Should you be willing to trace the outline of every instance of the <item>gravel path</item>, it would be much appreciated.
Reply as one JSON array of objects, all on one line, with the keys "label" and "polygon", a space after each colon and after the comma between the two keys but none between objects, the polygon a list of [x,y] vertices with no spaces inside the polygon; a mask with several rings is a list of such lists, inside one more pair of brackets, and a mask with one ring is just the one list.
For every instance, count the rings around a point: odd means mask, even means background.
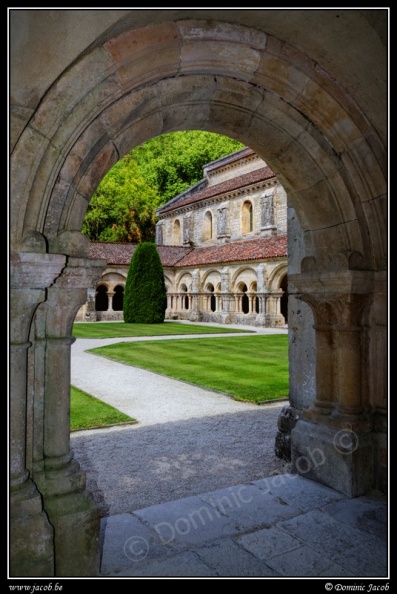
[{"label": "gravel path", "polygon": [[[274,446],[277,429],[277,418],[285,402],[260,406],[254,404],[237,402],[228,396],[175,380],[147,371],[107,360],[84,351],[97,346],[136,339],[77,339],[72,348],[71,371],[71,384],[97,397],[136,419],[138,424],[75,432],[71,436],[71,445],[76,458],[87,475],[87,485],[92,492],[103,516],[129,512],[152,505],[269,476],[274,471],[283,471],[284,463],[274,455]],[[177,337],[161,337],[171,341]]]}]

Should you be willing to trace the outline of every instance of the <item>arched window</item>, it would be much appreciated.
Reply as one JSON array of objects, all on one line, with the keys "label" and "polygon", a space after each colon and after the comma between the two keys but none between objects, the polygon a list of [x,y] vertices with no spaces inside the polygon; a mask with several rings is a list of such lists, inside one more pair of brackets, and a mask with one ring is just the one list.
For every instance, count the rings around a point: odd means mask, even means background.
[{"label": "arched window", "polygon": [[99,285],[97,288],[95,300],[95,310],[98,311],[107,311],[108,309],[108,297],[107,290],[108,290],[106,285]]},{"label": "arched window", "polygon": [[124,287],[120,285],[119,285],[115,287],[114,292],[112,303],[113,309],[113,311],[123,311],[123,305]]},{"label": "arched window", "polygon": [[253,206],[251,202],[247,200],[243,203],[242,210],[242,233],[244,234],[249,233],[253,231]]},{"label": "arched window", "polygon": [[173,245],[180,245],[181,243],[181,226],[180,222],[177,218],[174,222],[173,227],[173,236],[172,234],[173,240]]},{"label": "arched window", "polygon": [[211,211],[207,211],[204,216],[203,227],[203,240],[206,241],[211,240],[213,236],[213,219]]}]

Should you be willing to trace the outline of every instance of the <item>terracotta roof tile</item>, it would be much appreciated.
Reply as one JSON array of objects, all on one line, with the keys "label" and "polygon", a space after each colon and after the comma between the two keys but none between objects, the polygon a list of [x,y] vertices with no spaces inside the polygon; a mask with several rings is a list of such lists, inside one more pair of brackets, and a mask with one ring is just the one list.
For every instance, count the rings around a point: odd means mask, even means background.
[{"label": "terracotta roof tile", "polygon": [[[224,244],[197,248],[178,246],[157,246],[162,264],[166,267],[176,267],[195,266],[242,261],[269,259],[287,256],[287,235],[284,234],[272,237],[263,237]],[[121,243],[90,242],[89,258],[106,260],[108,264],[128,266],[137,244]]]},{"label": "terracotta roof tile", "polygon": [[[92,242],[91,241],[89,249],[89,257],[93,259],[101,259],[106,260],[108,264],[129,266],[131,258],[138,244],[122,243]],[[186,248],[182,246],[157,246],[162,264],[165,266],[174,266],[178,261],[189,253],[193,248]]]},{"label": "terracotta roof tile", "polygon": [[176,267],[196,266],[212,264],[228,263],[238,261],[243,261],[269,259],[280,257],[287,257],[287,233],[272,237],[264,237],[229,243],[215,246],[196,248],[189,253],[175,264]]},{"label": "terracotta roof tile", "polygon": [[191,252],[194,248],[189,247],[175,246],[157,246],[163,266],[169,266],[169,267],[177,265],[178,262]]},{"label": "terracotta roof tile", "polygon": [[233,191],[275,177],[274,173],[270,168],[266,166],[236,177],[198,191],[188,195],[187,197],[179,202],[173,198],[172,204],[166,204],[158,209],[157,212],[160,215],[178,208]]}]

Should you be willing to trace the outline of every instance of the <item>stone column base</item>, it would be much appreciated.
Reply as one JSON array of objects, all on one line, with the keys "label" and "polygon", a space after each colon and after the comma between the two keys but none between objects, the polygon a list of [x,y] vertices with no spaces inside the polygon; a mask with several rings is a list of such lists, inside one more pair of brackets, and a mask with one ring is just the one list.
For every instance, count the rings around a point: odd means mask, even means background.
[{"label": "stone column base", "polygon": [[275,453],[278,458],[291,462],[291,431],[295,426],[301,412],[289,405],[285,405],[282,409],[278,417],[278,429],[275,441]]},{"label": "stone column base", "polygon": [[32,482],[27,488],[11,493],[10,500],[10,577],[30,577],[34,576],[47,577],[54,577],[54,540],[53,529],[46,514],[43,510],[41,497]]},{"label": "stone column base", "polygon": [[356,433],[347,427],[343,429],[319,425],[303,420],[299,420],[291,433],[291,459],[294,469],[302,476],[330,487],[350,497],[356,497],[364,494],[374,488],[374,441],[372,432]]},{"label": "stone column base", "polygon": [[198,311],[194,312],[192,312],[189,317],[189,321],[196,322],[201,322],[203,319],[203,315]]},{"label": "stone column base", "polygon": [[226,312],[222,312],[220,315],[221,321],[221,323],[226,324],[231,324],[232,322],[232,317],[230,313]]},{"label": "stone column base", "polygon": [[61,496],[53,496],[45,498],[44,504],[51,522],[54,527],[55,539],[55,576],[60,577],[86,576],[95,577],[100,576],[100,517],[99,512],[88,492],[77,492]]},{"label": "stone column base", "polygon": [[264,324],[262,324],[266,327],[274,328],[278,327],[286,325],[285,324],[285,319],[283,315],[281,314],[265,314],[264,319]]}]

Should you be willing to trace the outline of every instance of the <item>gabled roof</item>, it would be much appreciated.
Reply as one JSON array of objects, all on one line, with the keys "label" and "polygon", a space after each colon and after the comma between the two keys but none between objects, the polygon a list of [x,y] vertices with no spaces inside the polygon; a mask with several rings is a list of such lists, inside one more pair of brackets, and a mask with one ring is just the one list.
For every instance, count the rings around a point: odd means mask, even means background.
[{"label": "gabled roof", "polygon": [[[161,215],[178,208],[186,206],[211,198],[234,191],[238,189],[242,189],[253,184],[262,182],[275,177],[274,172],[267,166],[266,166],[244,174],[235,177],[218,184],[209,186],[204,189],[199,189],[191,193],[186,192],[181,195],[181,200],[174,199],[157,210],[157,214]],[[183,199],[183,194],[187,195]]]},{"label": "gabled roof", "polygon": [[203,166],[203,171],[212,171],[220,168],[231,163],[236,162],[245,158],[257,154],[251,148],[246,146],[225,156],[219,158]]}]

